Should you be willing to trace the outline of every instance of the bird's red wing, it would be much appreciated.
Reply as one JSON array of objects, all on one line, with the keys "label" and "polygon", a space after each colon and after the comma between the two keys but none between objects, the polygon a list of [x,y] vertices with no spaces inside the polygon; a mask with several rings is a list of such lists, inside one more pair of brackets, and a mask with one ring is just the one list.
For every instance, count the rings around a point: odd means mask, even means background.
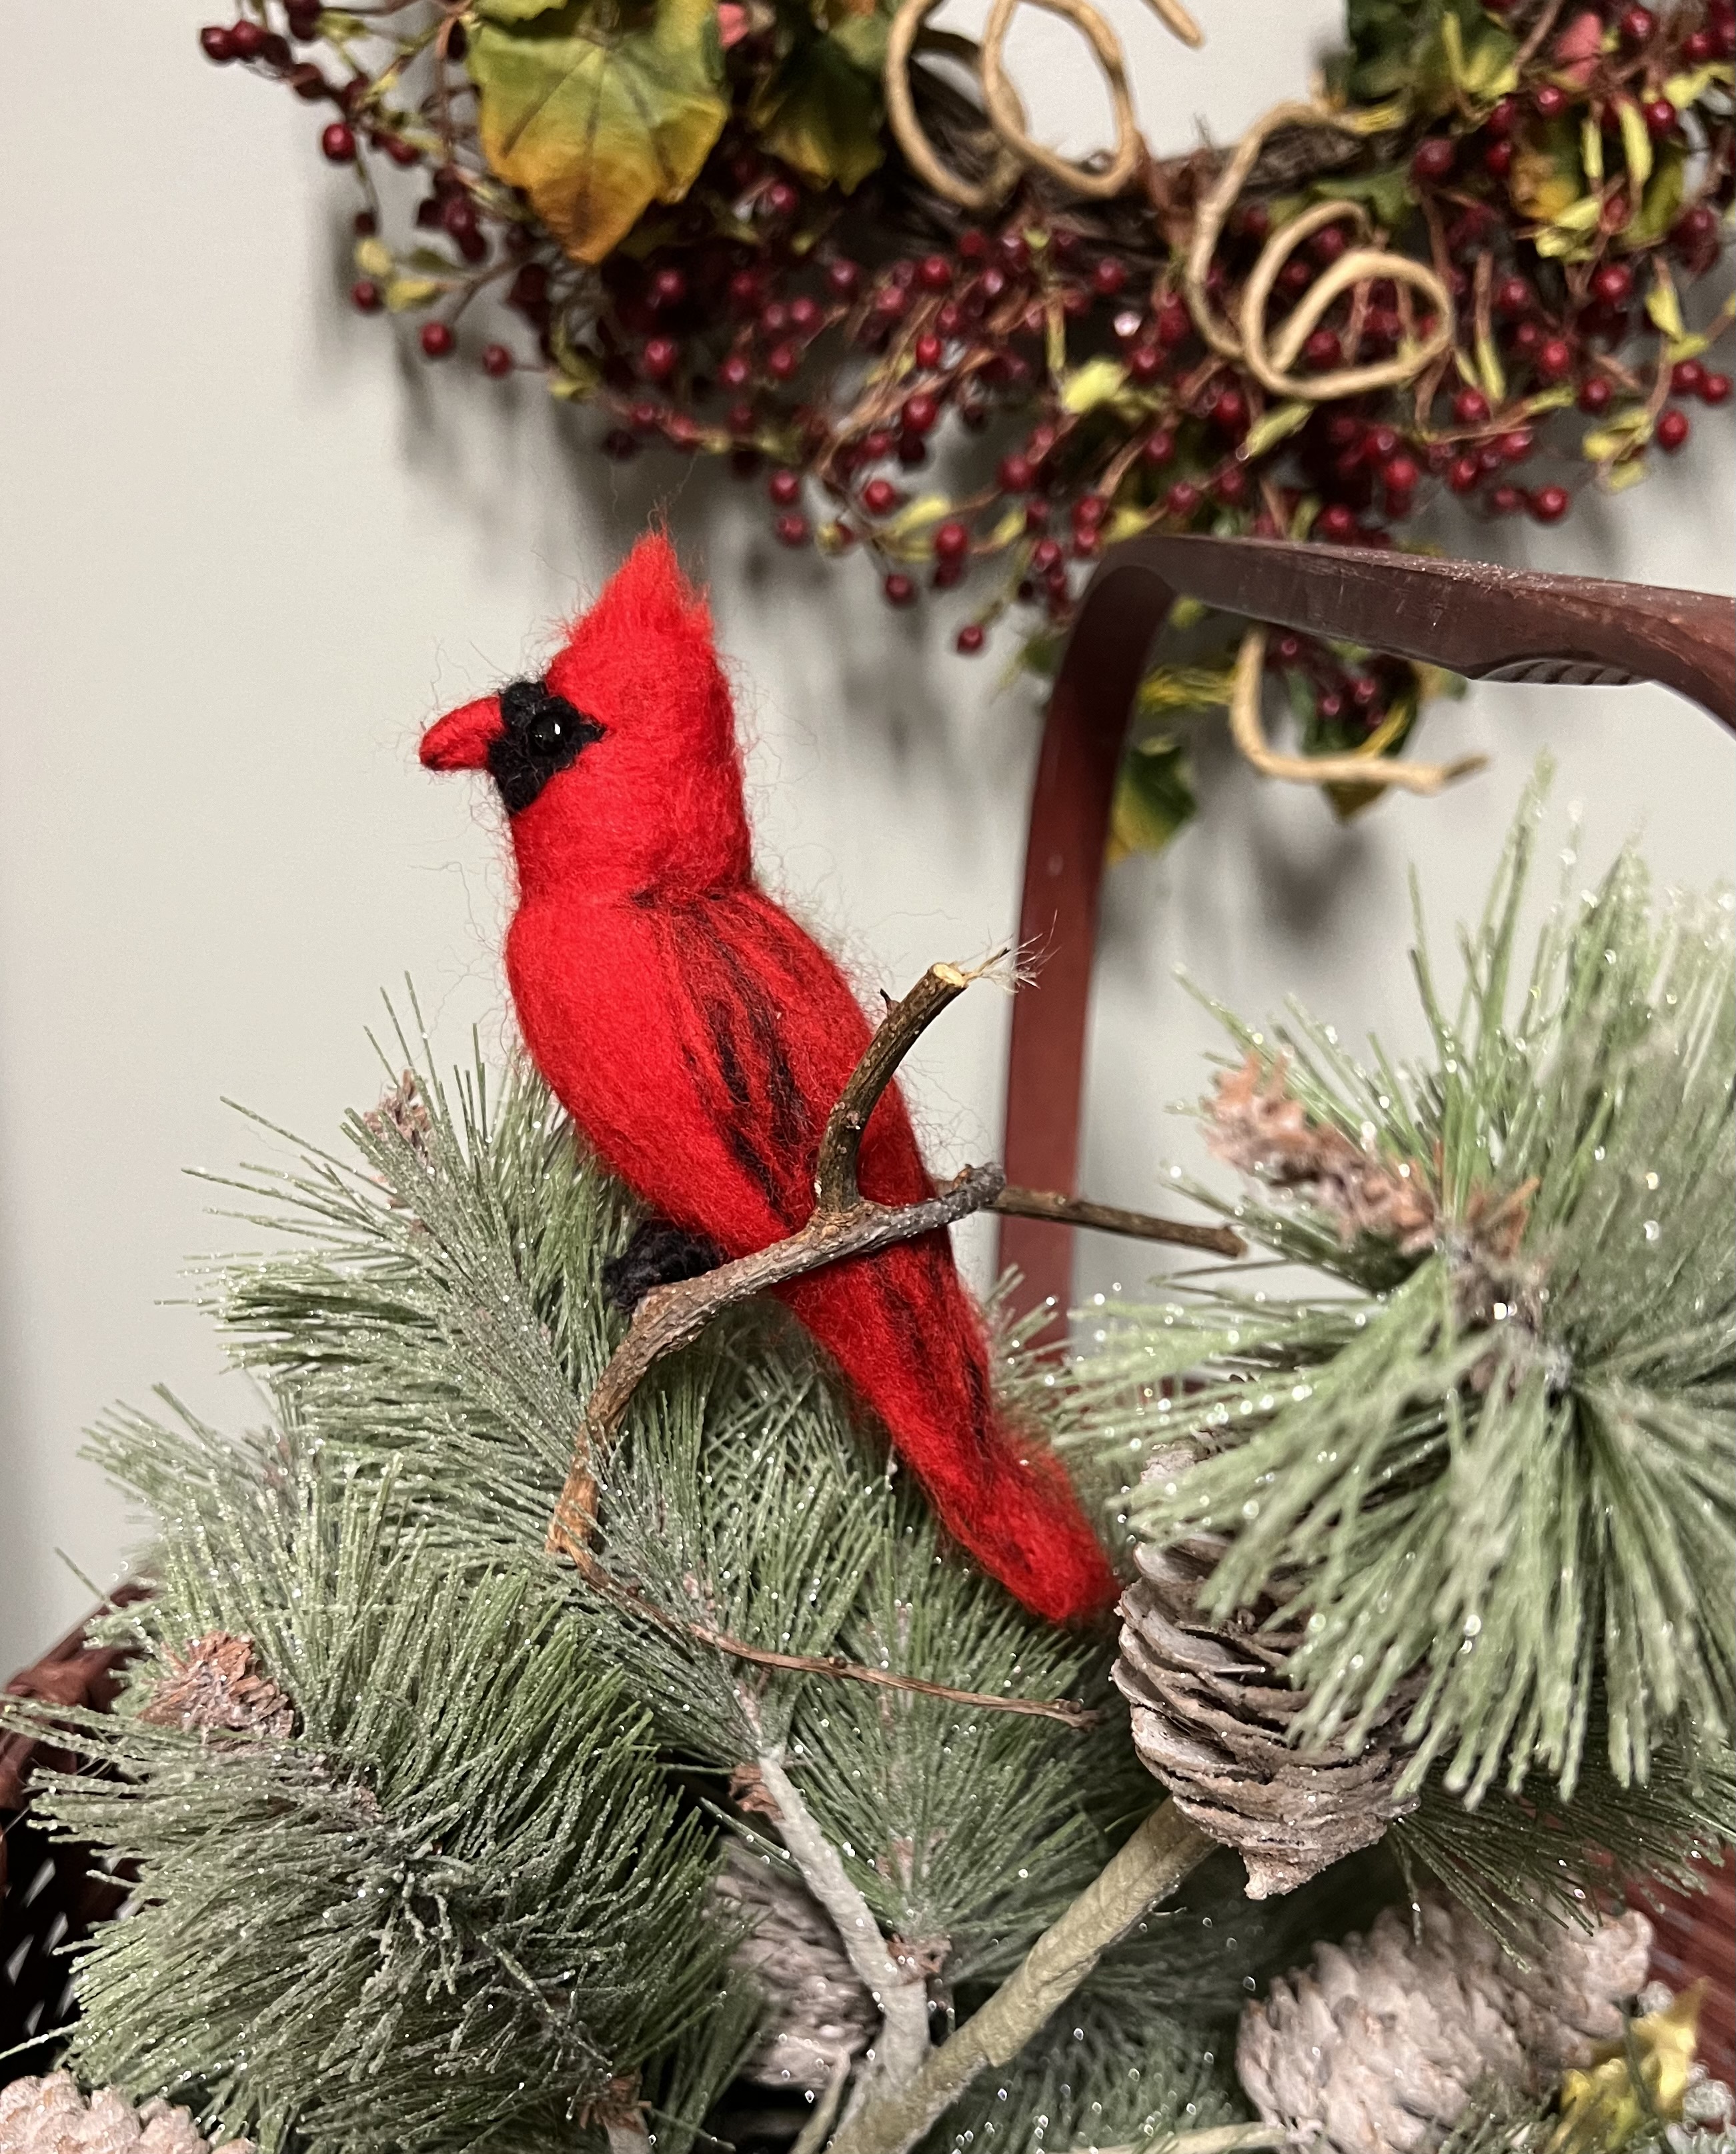
[{"label": "bird's red wing", "polygon": [[[516,1003],[532,1055],[602,1160],[663,1217],[712,1238],[731,1254],[745,1253],[794,1232],[812,1212],[815,1162],[826,1118],[868,1042],[871,1029],[838,967],[796,923],[758,892],[740,889],[675,902],[522,906],[508,937],[508,962]],[[911,1201],[929,1187],[902,1100],[889,1092],[871,1123],[861,1154],[864,1192],[887,1202]]]},{"label": "bird's red wing", "polygon": [[[837,963],[785,911],[756,891],[747,891],[721,908],[720,938],[738,977],[756,972],[772,1008],[757,1018],[758,1029],[778,1036],[791,1088],[807,1103],[810,1116],[802,1159],[809,1197],[825,1120],[844,1091],[871,1039],[872,1029]],[[862,1194],[883,1203],[909,1203],[929,1196],[932,1188],[901,1093],[895,1083],[883,1094],[863,1136],[857,1163]]]}]

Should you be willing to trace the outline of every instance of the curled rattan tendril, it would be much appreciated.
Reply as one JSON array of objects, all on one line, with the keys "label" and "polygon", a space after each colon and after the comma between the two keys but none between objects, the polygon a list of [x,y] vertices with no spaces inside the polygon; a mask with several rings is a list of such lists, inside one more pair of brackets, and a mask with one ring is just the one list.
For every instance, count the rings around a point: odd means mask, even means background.
[{"label": "curled rattan tendril", "polygon": [[[884,68],[885,91],[888,122],[908,162],[924,182],[942,197],[971,212],[986,212],[1001,202],[1016,183],[1023,166],[1018,156],[985,130],[993,145],[993,160],[987,178],[974,183],[948,167],[938,156],[917,115],[910,79],[910,65],[920,32],[942,0],[902,0],[891,27]],[[946,49],[955,57],[965,41],[948,38]]]},{"label": "curled rattan tendril", "polygon": [[1452,782],[1485,767],[1488,758],[1477,754],[1443,763],[1407,762],[1365,750],[1319,756],[1289,756],[1271,749],[1265,738],[1260,709],[1266,641],[1266,629],[1256,625],[1247,630],[1239,649],[1233,677],[1229,708],[1231,736],[1242,755],[1261,775],[1289,782],[1312,784],[1349,784],[1375,790],[1397,789],[1426,796],[1437,793]]},{"label": "curled rattan tendril", "polygon": [[[1265,307],[1283,267],[1300,244],[1327,224],[1350,220],[1365,240],[1371,230],[1366,209],[1349,199],[1329,199],[1304,212],[1270,235],[1244,287],[1238,321],[1233,325],[1218,315],[1210,301],[1207,280],[1223,226],[1269,135],[1286,125],[1336,127],[1349,134],[1361,131],[1357,125],[1317,103],[1286,102],[1271,109],[1248,130],[1199,207],[1184,268],[1184,293],[1200,335],[1216,352],[1242,364],[1275,396],[1322,403],[1414,380],[1451,346],[1457,331],[1451,294],[1433,268],[1402,253],[1370,245],[1352,249],[1317,278],[1273,345],[1268,348],[1264,327]],[[1335,299],[1344,291],[1379,278],[1408,285],[1433,306],[1437,320],[1427,336],[1385,360],[1301,376],[1289,371],[1304,344]]]},{"label": "curled rattan tendril", "polygon": [[[927,185],[946,199],[971,212],[987,211],[1003,201],[1024,171],[1039,169],[1079,196],[1103,199],[1121,193],[1141,170],[1149,155],[1137,125],[1123,51],[1113,28],[1089,0],[994,0],[976,59],[983,103],[995,145],[994,163],[982,181],[971,181],[943,164],[916,114],[909,69],[923,26],[941,0],[902,0],[890,31],[884,73],[888,122],[907,161]],[[1038,143],[1029,134],[1024,110],[1006,70],[1003,48],[1014,17],[1024,4],[1036,5],[1074,23],[1085,36],[1108,86],[1115,120],[1116,145],[1108,164],[1095,166],[1070,160]],[[1179,0],[1146,0],[1156,13],[1180,40],[1195,48],[1202,42],[1202,32]]]}]

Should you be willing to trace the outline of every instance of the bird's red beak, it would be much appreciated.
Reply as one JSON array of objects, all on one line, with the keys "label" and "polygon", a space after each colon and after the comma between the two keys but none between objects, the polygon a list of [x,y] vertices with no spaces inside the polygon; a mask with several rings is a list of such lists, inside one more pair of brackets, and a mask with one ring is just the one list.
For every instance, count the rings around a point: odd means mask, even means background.
[{"label": "bird's red beak", "polygon": [[424,733],[420,747],[420,760],[426,768],[441,771],[487,768],[489,747],[504,731],[498,697],[492,695],[458,707],[439,720]]}]

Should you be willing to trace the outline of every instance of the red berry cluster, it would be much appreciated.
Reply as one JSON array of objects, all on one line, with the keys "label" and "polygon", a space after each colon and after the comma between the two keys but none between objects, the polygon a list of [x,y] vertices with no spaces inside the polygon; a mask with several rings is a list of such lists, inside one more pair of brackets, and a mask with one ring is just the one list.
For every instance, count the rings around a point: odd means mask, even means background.
[{"label": "red berry cluster", "polygon": [[[491,378],[534,370],[561,396],[600,408],[605,454],[625,459],[651,446],[727,454],[744,479],[761,472],[779,543],[871,554],[893,606],[997,570],[989,600],[957,640],[975,651],[995,613],[1015,602],[1065,622],[1089,564],[1115,538],[1148,528],[1240,531],[1378,546],[1442,491],[1483,515],[1559,522],[1586,479],[1625,483],[1651,448],[1679,452],[1691,430],[1686,402],[1726,403],[1731,385],[1683,319],[1681,293],[1718,259],[1733,185],[1732,0],[1669,12],[1594,4],[1565,10],[1500,94],[1462,94],[1442,112],[1417,104],[1402,134],[1377,135],[1315,187],[1346,202],[1269,278],[1271,336],[1367,231],[1366,204],[1377,204],[1386,244],[1431,264],[1453,300],[1454,343],[1434,365],[1393,387],[1340,394],[1330,377],[1416,349],[1435,325],[1417,291],[1377,276],[1341,293],[1298,341],[1294,378],[1323,392],[1282,396],[1201,333],[1202,312],[1228,322],[1298,199],[1293,184],[1252,182],[1219,235],[1202,287],[1188,285],[1184,228],[1218,163],[1208,152],[1154,170],[1151,191],[1170,204],[1162,233],[1137,202],[1083,203],[1029,178],[991,224],[966,223],[892,156],[853,197],[805,186],[732,122],[685,203],[592,269],[570,262],[480,156],[459,17],[395,38],[388,16],[366,69],[350,26],[318,57],[323,18],[306,0],[251,0],[256,13],[200,33],[212,61],[246,63],[329,110],[319,143],[363,188],[352,303],[362,314],[421,311],[420,350],[439,362],[467,348],[472,310],[489,316],[475,360]],[[1308,690],[1318,731],[1356,739],[1383,723],[1402,684],[1303,649],[1273,660]],[[1500,35],[1506,0],[1485,0],[1487,23]],[[403,215],[408,243],[381,237]]]}]

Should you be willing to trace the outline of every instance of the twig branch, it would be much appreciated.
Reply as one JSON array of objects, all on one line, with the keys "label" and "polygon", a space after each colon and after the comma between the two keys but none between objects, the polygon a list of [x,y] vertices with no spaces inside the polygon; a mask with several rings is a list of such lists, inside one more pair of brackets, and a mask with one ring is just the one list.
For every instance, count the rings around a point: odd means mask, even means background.
[{"label": "twig branch", "polygon": [[[1243,2154],[1243,2150],[1272,2149],[1284,2146],[1290,2135],[1283,2126],[1243,2123],[1180,2134],[1157,2144],[1161,2154]],[[1131,2146],[1096,2149],[1094,2154],[1144,2154],[1141,2147]]]},{"label": "twig branch", "polygon": [[861,2083],[861,2089],[885,2087],[890,2100],[914,2080],[929,2049],[927,1994],[921,1973],[898,1966],[863,1896],[784,1769],[781,1748],[760,1750],[756,1760],[763,1787],[776,1807],[778,1831],[811,1894],[831,1918],[851,1967],[881,2013],[881,2029],[870,2071]]},{"label": "twig branch", "polygon": [[1247,1254],[1247,1243],[1232,1228],[1194,1224],[1019,1186],[1004,1186],[988,1208],[1001,1213],[1083,1227],[1133,1238],[1203,1249],[1235,1259]]},{"label": "twig branch", "polygon": [[1216,1845],[1166,1801],[1146,1819],[1090,1885],[1035,1942],[1018,1969],[984,2005],[942,2045],[932,2050],[907,2087],[869,2102],[833,2141],[831,2154],[906,2154],[983,2070],[1008,2065],[1093,1969],[1103,1952],[1125,1936],[1151,1906],[1167,1896]]},{"label": "twig branch", "polygon": [[662,1355],[691,1342],[724,1309],[785,1282],[848,1258],[865,1256],[953,1222],[990,1204],[1003,1186],[1001,1169],[988,1166],[968,1169],[928,1199],[898,1208],[860,1201],[845,1212],[816,1211],[801,1229],[784,1240],[678,1284],[654,1289],[641,1299],[625,1337],[612,1357],[586,1406],[572,1464],[549,1529],[547,1548],[584,1562],[595,1510],[595,1485],[591,1465],[612,1442],[637,1386]]},{"label": "twig branch", "polygon": [[830,2136],[840,2106],[843,2092],[850,2075],[853,2060],[847,2051],[840,2052],[825,2087],[790,2151],[790,2154],[820,2154]]},{"label": "twig branch", "polygon": [[758,1647],[723,1631],[661,1608],[592,1559],[586,1564],[588,1580],[595,1587],[661,1628],[682,1634],[727,1656],[754,1665],[799,1674],[811,1674],[936,1699],[977,1709],[1050,1719],[1081,1732],[1096,1724],[1101,1717],[1096,1710],[1070,1700],[1049,1701],[988,1693],[956,1687],[851,1661],[841,1655],[804,1655]]},{"label": "twig branch", "polygon": [[1192,1227],[1044,1192],[1005,1189],[1003,1170],[994,1164],[968,1168],[927,1198],[904,1206],[888,1206],[862,1197],[856,1181],[860,1146],[874,1110],[917,1039],[978,975],[957,966],[939,962],[886,1013],[829,1117],[816,1163],[816,1207],[803,1226],[785,1239],[679,1284],[654,1289],[645,1295],[585,1406],[569,1471],[547,1535],[547,1549],[594,1570],[589,1547],[596,1504],[595,1462],[613,1442],[636,1389],[659,1359],[697,1338],[724,1309],[845,1258],[867,1256],[991,1207],[1241,1256],[1244,1244],[1227,1229]]},{"label": "twig branch", "polygon": [[860,1141],[873,1111],[901,1064],[923,1032],[971,983],[973,975],[960,967],[940,962],[932,966],[909,993],[888,1008],[829,1116],[820,1145],[815,1177],[816,1216],[845,1214],[862,1201],[856,1178]]}]

